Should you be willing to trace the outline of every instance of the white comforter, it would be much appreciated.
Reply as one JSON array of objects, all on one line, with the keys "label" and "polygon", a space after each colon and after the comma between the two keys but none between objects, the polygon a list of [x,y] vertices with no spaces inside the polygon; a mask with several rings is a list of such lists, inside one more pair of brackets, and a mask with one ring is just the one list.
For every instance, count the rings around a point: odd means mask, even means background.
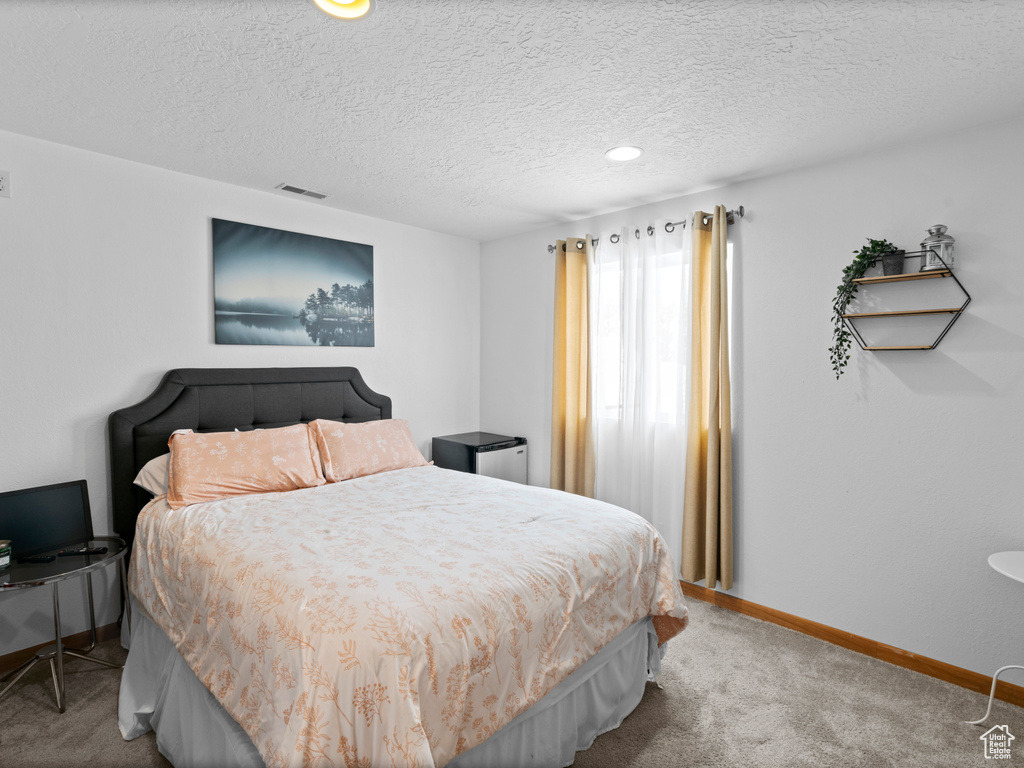
[{"label": "white comforter", "polygon": [[631,623],[652,614],[662,642],[685,627],[687,612],[665,544],[648,522],[620,508],[556,491],[533,488],[427,466],[390,472],[305,490],[238,497],[171,510],[160,496],[140,514],[129,582],[133,593],[150,618],[168,635],[192,670],[251,737],[268,766],[440,766],[480,742],[536,702]]}]

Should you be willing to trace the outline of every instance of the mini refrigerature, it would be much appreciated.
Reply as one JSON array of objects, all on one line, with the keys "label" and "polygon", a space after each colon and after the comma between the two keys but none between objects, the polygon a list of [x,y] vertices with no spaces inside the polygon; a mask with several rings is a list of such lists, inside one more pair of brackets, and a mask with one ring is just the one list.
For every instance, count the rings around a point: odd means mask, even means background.
[{"label": "mini refrigerature", "polygon": [[432,438],[432,457],[435,465],[444,468],[483,475],[525,484],[527,483],[527,468],[528,448],[526,438],[501,435],[484,432],[472,432]]}]

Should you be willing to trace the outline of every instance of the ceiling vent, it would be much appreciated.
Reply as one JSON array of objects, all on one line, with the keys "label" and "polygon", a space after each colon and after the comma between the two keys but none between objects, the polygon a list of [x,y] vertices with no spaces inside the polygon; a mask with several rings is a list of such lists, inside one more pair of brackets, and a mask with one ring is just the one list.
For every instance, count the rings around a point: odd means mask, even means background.
[{"label": "ceiling vent", "polygon": [[276,189],[300,195],[311,197],[320,200],[325,199],[327,195],[311,191],[283,183],[276,186]]}]

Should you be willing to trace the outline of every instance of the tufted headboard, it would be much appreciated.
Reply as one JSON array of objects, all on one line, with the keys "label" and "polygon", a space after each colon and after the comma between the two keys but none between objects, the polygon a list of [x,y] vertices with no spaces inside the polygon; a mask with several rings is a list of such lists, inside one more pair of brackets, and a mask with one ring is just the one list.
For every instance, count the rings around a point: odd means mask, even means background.
[{"label": "tufted headboard", "polygon": [[134,484],[134,479],[146,462],[168,451],[167,441],[174,430],[223,431],[278,427],[307,422],[320,418],[348,422],[360,422],[392,418],[391,398],[375,392],[366,385],[357,369],[350,367],[312,368],[178,369],[168,371],[153,393],[135,405],[112,412],[108,421],[113,526],[116,534],[130,543],[133,539],[138,512],[152,497]]}]

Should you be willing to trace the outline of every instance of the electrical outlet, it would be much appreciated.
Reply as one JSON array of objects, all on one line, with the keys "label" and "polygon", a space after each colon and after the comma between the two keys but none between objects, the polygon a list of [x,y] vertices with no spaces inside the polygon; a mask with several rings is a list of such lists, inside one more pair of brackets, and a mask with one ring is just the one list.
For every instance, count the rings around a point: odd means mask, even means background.
[{"label": "electrical outlet", "polygon": [[11,198],[10,187],[10,172],[0,170],[0,197],[4,197]]}]

